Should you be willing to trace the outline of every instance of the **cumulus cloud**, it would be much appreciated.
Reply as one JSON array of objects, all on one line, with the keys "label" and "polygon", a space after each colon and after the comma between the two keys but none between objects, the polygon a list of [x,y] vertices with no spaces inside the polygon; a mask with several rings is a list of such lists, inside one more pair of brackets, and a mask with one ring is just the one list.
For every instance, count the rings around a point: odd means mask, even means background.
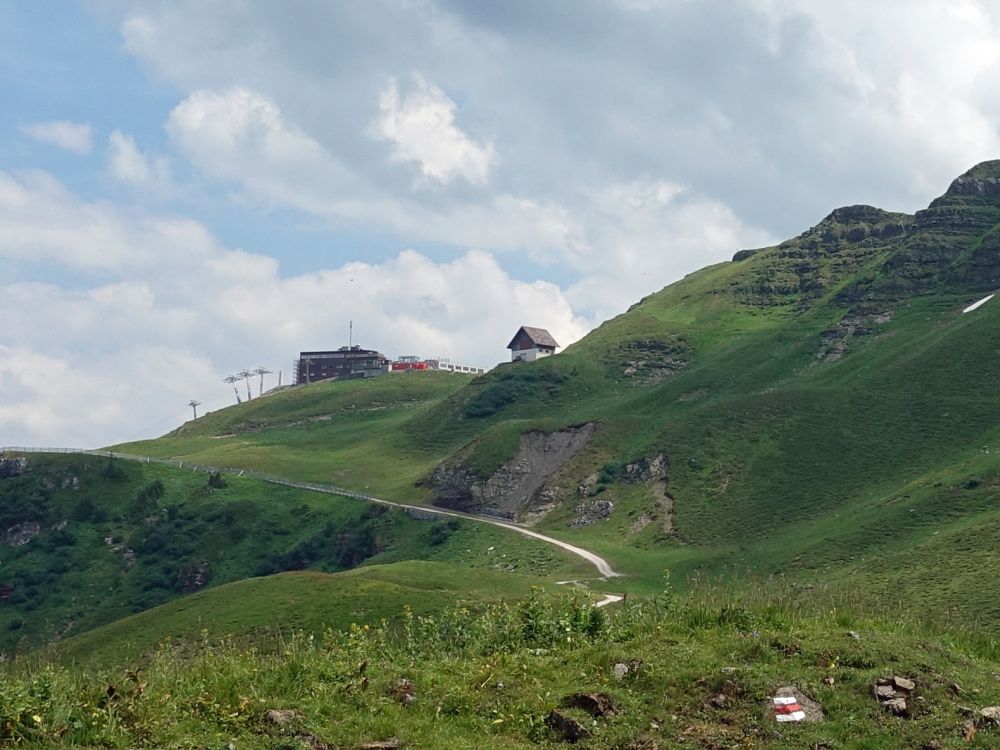
[{"label": "cumulus cloud", "polygon": [[296,126],[288,123],[275,103],[260,93],[244,87],[235,87],[222,91],[198,90],[189,95],[171,111],[166,127],[171,143],[209,177],[240,182],[255,197],[292,206],[321,215],[331,213],[331,201],[340,195],[349,179],[341,165],[316,141]]},{"label": "cumulus cloud", "polygon": [[473,184],[486,184],[495,155],[495,149],[491,142],[480,145],[465,135],[455,124],[455,103],[442,90],[419,75],[414,75],[413,88],[402,98],[397,80],[391,81],[381,95],[379,102],[379,114],[374,124],[375,133],[392,144],[392,156],[398,161],[418,163],[424,176],[443,183],[459,177]]},{"label": "cumulus cloud", "polygon": [[[522,282],[510,277],[489,252],[473,250],[442,264],[408,249],[382,263],[352,262],[337,268],[283,277],[277,262],[268,256],[225,247],[195,222],[119,211],[77,198],[51,178],[19,179],[0,173],[0,184],[14,185],[22,203],[41,206],[39,212],[0,214],[0,258],[22,258],[23,247],[49,248],[40,258],[59,268],[74,257],[82,271],[100,271],[99,277],[77,276],[67,285],[17,281],[0,284],[0,317],[5,323],[0,346],[0,383],[5,399],[0,411],[0,434],[13,443],[63,442],[91,446],[163,433],[186,417],[185,401],[196,397],[212,409],[228,403],[230,392],[221,379],[230,372],[261,363],[288,375],[290,362],[299,350],[334,347],[345,344],[348,317],[354,320],[356,340],[393,356],[412,353],[489,366],[503,359],[510,333],[525,322],[543,321],[565,345],[583,336],[589,324],[574,313],[561,288],[548,282]],[[51,226],[68,226],[81,221],[78,243],[66,251]],[[112,254],[136,253],[133,261],[108,264],[104,255],[110,240]],[[84,219],[92,216],[100,230],[89,231]]]},{"label": "cumulus cloud", "polygon": [[172,182],[168,160],[164,157],[151,154],[140,150],[132,136],[115,129],[108,138],[108,165],[110,173],[115,180],[138,189],[154,193],[164,193],[170,190]]},{"label": "cumulus cloud", "polygon": [[594,185],[567,192],[559,203],[501,192],[486,198],[478,196],[437,204],[396,197],[360,180],[349,181],[351,195],[345,195],[348,170],[331,152],[285,117],[276,103],[257,92],[241,89],[220,92],[199,91],[184,100],[173,111],[166,127],[175,145],[205,172],[217,178],[236,181],[259,200],[296,207],[335,222],[351,221],[363,225],[389,226],[409,238],[491,250],[508,257],[521,252],[542,265],[557,265],[581,277],[572,293],[577,312],[598,323],[602,316],[615,314],[639,297],[659,288],[694,267],[730,257],[736,248],[768,242],[772,236],[737,217],[723,202],[694,194],[679,183],[648,178]]},{"label": "cumulus cloud", "polygon": [[23,125],[21,129],[25,134],[34,139],[83,156],[92,150],[91,136],[91,129],[89,124],[60,120],[56,121],[42,122]]}]

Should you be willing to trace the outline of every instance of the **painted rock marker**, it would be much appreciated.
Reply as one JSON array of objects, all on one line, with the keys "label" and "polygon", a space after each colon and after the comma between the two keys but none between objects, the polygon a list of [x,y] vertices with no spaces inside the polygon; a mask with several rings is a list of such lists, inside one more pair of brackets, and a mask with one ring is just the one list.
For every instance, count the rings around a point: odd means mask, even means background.
[{"label": "painted rock marker", "polygon": [[795,697],[773,697],[775,719],[779,722],[798,722],[805,720],[805,714]]}]

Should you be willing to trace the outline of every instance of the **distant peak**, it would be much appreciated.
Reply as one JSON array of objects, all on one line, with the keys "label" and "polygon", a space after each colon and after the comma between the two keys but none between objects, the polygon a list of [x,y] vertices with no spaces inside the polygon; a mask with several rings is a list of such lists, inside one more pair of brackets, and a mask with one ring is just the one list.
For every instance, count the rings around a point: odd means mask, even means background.
[{"label": "distant peak", "polygon": [[900,218],[899,215],[868,205],[852,205],[835,209],[819,224],[855,224],[859,223],[874,224]]},{"label": "distant peak", "polygon": [[948,189],[946,195],[983,195],[1000,196],[1000,160],[990,160],[978,164],[954,180]]}]

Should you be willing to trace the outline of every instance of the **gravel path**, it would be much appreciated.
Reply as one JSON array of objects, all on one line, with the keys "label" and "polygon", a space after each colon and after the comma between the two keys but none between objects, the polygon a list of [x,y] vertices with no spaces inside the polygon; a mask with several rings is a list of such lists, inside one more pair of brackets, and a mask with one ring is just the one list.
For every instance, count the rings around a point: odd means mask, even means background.
[{"label": "gravel path", "polygon": [[[404,509],[418,516],[422,514],[451,517],[487,524],[512,531],[558,547],[585,560],[596,568],[602,578],[620,577],[606,560],[593,552],[535,531],[515,523],[486,516],[471,514],[425,506],[410,505],[375,497],[328,485],[300,482],[260,472],[223,467],[204,466],[174,459],[163,459],[104,451],[58,448],[16,447],[0,447],[0,453],[36,453],[81,454],[121,459],[143,463],[158,463],[192,471],[250,477],[270,483],[323,493],[360,499],[382,505]],[[596,606],[604,606],[618,600],[608,600]]]}]

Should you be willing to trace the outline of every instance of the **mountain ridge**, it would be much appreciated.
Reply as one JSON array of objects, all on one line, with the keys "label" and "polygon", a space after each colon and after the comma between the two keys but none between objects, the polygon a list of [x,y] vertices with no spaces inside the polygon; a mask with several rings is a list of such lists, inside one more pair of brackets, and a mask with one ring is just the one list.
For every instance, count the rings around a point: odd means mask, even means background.
[{"label": "mountain ridge", "polygon": [[[184,434],[125,447],[133,452],[264,469],[263,460],[307,479],[372,489],[381,495],[420,503],[454,503],[478,512],[473,484],[482,483],[514,493],[493,504],[544,529],[595,550],[643,581],[649,568],[673,567],[682,576],[702,571],[720,574],[738,564],[757,576],[783,571],[806,580],[833,570],[832,579],[910,545],[927,569],[944,564],[943,551],[896,510],[899,496],[920,497],[913,511],[939,517],[942,534],[973,518],[992,524],[998,454],[981,450],[996,443],[1000,404],[989,374],[1000,370],[1000,313],[989,304],[966,317],[960,311],[1000,285],[1000,198],[987,186],[1000,170],[1000,162],[983,162],[956,179],[945,193],[912,217],[867,206],[846,206],[831,211],[820,223],[791,239],[694,272],[610,319],[557,356],[531,364],[507,364],[448,391],[436,390],[413,408],[388,410],[362,420],[350,414],[300,427],[275,425],[216,439],[191,422]],[[512,481],[534,467],[520,452],[524,434],[551,435],[587,424],[596,425],[586,442],[537,484]],[[983,612],[1000,612],[1000,597],[977,586],[981,599],[964,602],[945,586],[924,593],[911,581],[899,584],[899,600],[911,596]],[[306,386],[301,398],[326,399],[388,385],[335,383]],[[664,475],[638,478],[629,467],[665,457]],[[433,478],[444,470],[470,484],[444,489]],[[232,425],[252,407],[246,405],[223,412]],[[939,513],[935,504],[959,502],[962,513]],[[879,518],[892,519],[893,529],[878,532]]]}]

